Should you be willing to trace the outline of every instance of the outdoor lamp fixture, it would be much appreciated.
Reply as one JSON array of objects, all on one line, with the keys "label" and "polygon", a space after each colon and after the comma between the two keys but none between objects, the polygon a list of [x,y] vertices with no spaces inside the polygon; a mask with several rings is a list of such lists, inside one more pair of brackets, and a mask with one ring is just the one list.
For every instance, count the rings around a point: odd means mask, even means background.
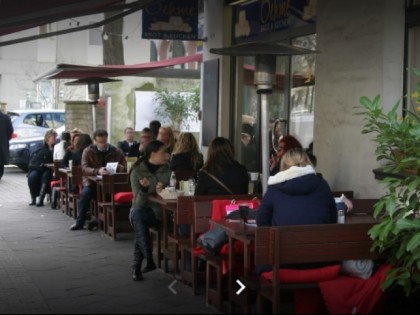
[{"label": "outdoor lamp fixture", "polygon": [[269,141],[268,136],[264,134],[268,129],[268,94],[271,94],[274,83],[275,85],[276,56],[287,56],[318,53],[318,51],[303,48],[284,43],[274,42],[248,42],[222,48],[213,48],[209,51],[215,54],[233,56],[255,56],[255,62],[254,83],[257,89],[257,94],[261,94],[261,128],[263,132],[261,132],[262,146],[262,182],[263,194],[267,189],[267,185],[269,174]]}]

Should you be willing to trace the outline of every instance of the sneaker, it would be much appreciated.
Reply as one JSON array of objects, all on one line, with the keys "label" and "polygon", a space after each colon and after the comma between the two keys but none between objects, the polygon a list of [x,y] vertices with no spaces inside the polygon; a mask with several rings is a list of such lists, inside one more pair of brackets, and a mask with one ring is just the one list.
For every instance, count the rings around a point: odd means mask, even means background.
[{"label": "sneaker", "polygon": [[78,230],[84,229],[83,228],[83,226],[81,225],[73,224],[70,228],[71,231]]}]

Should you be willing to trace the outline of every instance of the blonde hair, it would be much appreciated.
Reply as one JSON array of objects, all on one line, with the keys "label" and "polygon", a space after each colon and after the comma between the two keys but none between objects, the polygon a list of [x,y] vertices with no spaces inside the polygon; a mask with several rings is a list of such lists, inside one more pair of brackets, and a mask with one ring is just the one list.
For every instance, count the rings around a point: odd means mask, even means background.
[{"label": "blonde hair", "polygon": [[74,128],[70,131],[71,135],[79,134],[81,134],[84,132],[79,128]]},{"label": "blonde hair", "polygon": [[54,129],[50,129],[48,130],[47,130],[44,136],[44,143],[46,144],[48,142],[48,138],[51,136],[53,136],[57,137],[58,134],[57,133]]},{"label": "blonde hair", "polygon": [[293,166],[304,167],[308,165],[309,165],[313,166],[308,155],[307,154],[304,149],[300,148],[291,148],[284,154],[281,160],[280,170],[283,171],[288,169]]},{"label": "blonde hair", "polygon": [[173,131],[171,127],[167,126],[162,126],[158,129],[165,129],[168,134],[169,139],[169,143],[167,145],[165,142],[165,144],[171,153],[174,148],[175,144],[175,139]]},{"label": "blonde hair", "polygon": [[200,153],[199,150],[197,142],[193,134],[189,132],[185,132],[180,134],[173,150],[172,155],[181,153],[190,152],[191,152],[191,162],[195,170],[196,169],[197,169],[200,164],[201,164],[202,158]]}]

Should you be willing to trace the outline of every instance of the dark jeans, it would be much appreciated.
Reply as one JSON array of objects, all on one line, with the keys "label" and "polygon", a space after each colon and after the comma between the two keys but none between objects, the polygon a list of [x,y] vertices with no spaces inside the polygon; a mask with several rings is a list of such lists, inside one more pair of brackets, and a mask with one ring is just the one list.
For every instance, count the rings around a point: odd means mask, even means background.
[{"label": "dark jeans", "polygon": [[78,216],[76,220],[76,225],[79,226],[83,226],[85,222],[87,213],[90,209],[90,202],[92,198],[96,198],[96,191],[97,189],[95,184],[91,184],[91,185],[83,187],[80,198],[78,206]]},{"label": "dark jeans", "polygon": [[49,169],[45,169],[43,170],[30,170],[27,177],[28,177],[28,184],[31,195],[33,198],[39,195],[42,184],[44,184],[49,185],[51,181],[52,177],[52,173]]},{"label": "dark jeans", "polygon": [[129,216],[130,222],[131,222],[135,232],[133,264],[133,268],[140,268],[143,259],[149,261],[153,260],[152,251],[153,249],[149,229],[151,227],[156,227],[160,226],[160,221],[156,219],[154,212],[151,208],[138,208],[134,209],[131,209]]},{"label": "dark jeans", "polygon": [[4,173],[4,165],[2,164],[0,164],[0,179],[1,179]]}]

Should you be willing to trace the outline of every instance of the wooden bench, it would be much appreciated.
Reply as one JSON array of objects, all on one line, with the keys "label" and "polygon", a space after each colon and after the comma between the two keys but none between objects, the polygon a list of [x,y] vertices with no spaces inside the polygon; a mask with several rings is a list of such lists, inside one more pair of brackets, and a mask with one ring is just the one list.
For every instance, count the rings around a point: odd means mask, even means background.
[{"label": "wooden bench", "polygon": [[[333,224],[269,227],[259,227],[256,229],[255,246],[255,265],[261,265],[268,264],[273,266],[273,275],[277,275],[282,265],[291,264],[326,262],[335,262],[350,259],[370,259],[375,258],[375,254],[371,252],[372,241],[368,235],[368,230],[376,223],[372,222],[370,223]],[[257,300],[258,309],[259,313],[263,313],[263,301],[268,299],[272,304],[272,311],[274,315],[280,313],[281,299],[280,290],[304,287],[316,287],[318,283],[282,284],[279,276],[273,276],[273,280],[270,282],[261,281],[258,291]],[[245,278],[244,281],[248,283],[253,282]]]}]

